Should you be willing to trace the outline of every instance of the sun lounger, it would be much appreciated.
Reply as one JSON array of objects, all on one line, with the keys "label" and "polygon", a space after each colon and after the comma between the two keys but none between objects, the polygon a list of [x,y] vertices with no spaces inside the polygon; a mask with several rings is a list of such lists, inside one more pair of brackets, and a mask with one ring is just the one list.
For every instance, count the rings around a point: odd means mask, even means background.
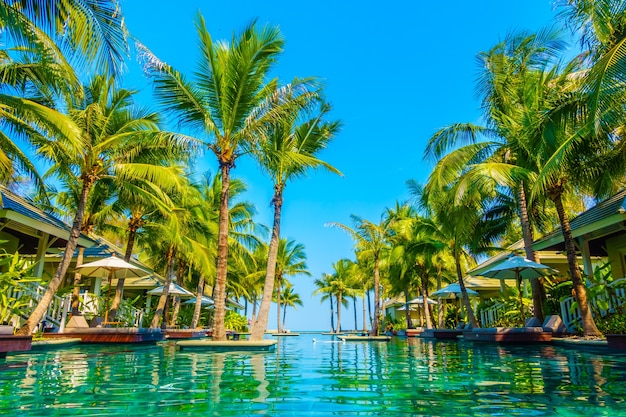
[{"label": "sun lounger", "polygon": [[464,340],[476,342],[488,342],[511,343],[538,343],[551,342],[552,338],[552,332],[546,331],[541,327],[525,327],[513,328],[497,327],[495,328],[477,328],[463,334]]}]

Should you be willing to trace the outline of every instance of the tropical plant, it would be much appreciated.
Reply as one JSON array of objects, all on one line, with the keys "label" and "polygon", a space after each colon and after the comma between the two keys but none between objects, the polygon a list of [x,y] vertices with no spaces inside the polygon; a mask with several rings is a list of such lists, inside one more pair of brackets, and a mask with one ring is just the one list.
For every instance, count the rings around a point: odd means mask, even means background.
[{"label": "tropical plant", "polygon": [[[196,26],[200,42],[200,56],[198,68],[194,79],[190,80],[152,54],[147,48],[140,46],[144,56],[147,70],[155,85],[157,100],[184,128],[199,134],[198,141],[216,155],[222,181],[218,227],[217,274],[214,289],[215,309],[213,339],[226,340],[224,322],[228,261],[228,226],[229,192],[231,173],[237,159],[247,150],[252,148],[255,141],[263,137],[265,127],[282,118],[294,105],[299,106],[308,101],[311,95],[306,89],[299,86],[289,86],[279,89],[278,79],[268,80],[268,75],[283,47],[283,40],[278,28],[267,27],[259,30],[254,22],[244,29],[238,37],[233,36],[231,43],[214,41],[207,29],[203,18],[199,14]],[[283,94],[287,97],[297,97],[293,100],[282,100]]]},{"label": "tropical plant", "polygon": [[30,263],[17,252],[12,254],[3,250],[0,253],[0,279],[0,324],[8,324],[13,316],[22,314],[24,309],[29,305],[30,298],[27,294],[25,284],[40,281],[31,275],[35,264]]},{"label": "tropical plant", "polygon": [[265,134],[266,140],[260,140],[254,153],[263,170],[267,172],[272,179],[274,190],[272,201],[274,208],[274,214],[271,237],[269,245],[267,267],[261,305],[258,316],[252,327],[251,340],[261,340],[267,327],[270,306],[276,270],[276,262],[280,237],[280,227],[285,187],[289,181],[302,176],[311,168],[321,167],[334,173],[341,174],[338,170],[318,158],[317,154],[324,149],[335,134],[339,127],[339,122],[324,122],[324,118],[330,110],[330,106],[322,104],[317,114],[309,119],[309,112],[305,112],[306,108],[300,109],[269,126],[269,132]]},{"label": "tropical plant", "polygon": [[383,256],[383,252],[388,249],[388,241],[391,231],[392,222],[385,221],[384,218],[378,225],[354,215],[351,217],[355,225],[354,229],[340,223],[328,223],[329,226],[337,227],[343,230],[349,234],[355,242],[355,247],[360,256],[368,258],[372,260],[374,265],[373,272],[374,278],[373,282],[374,290],[374,316],[372,324],[372,335],[378,335],[381,312],[381,296],[380,263]]},{"label": "tropical plant", "polygon": [[58,140],[39,144],[38,153],[52,162],[51,171],[63,177],[77,176],[81,185],[81,189],[69,238],[58,268],[36,308],[18,332],[22,334],[30,334],[43,317],[63,279],[71,261],[77,244],[89,195],[95,183],[105,178],[114,178],[119,181],[160,177],[164,183],[166,178],[170,178],[167,168],[144,163],[141,156],[147,153],[161,155],[164,159],[169,159],[186,146],[186,142],[179,136],[163,132],[158,128],[156,115],[133,106],[132,92],[114,87],[113,79],[97,75],[85,87],[86,94],[84,98],[77,97],[75,102],[67,109],[68,115],[80,132],[80,143],[61,136]]},{"label": "tropical plant", "polygon": [[247,320],[245,317],[234,311],[228,311],[225,316],[225,327],[230,330],[237,332],[247,332],[248,329]]}]

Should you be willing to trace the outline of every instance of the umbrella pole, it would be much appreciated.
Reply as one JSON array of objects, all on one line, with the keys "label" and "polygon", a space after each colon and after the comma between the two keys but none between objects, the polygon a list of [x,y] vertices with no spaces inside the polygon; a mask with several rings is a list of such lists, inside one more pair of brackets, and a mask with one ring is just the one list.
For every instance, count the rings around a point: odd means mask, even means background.
[{"label": "umbrella pole", "polygon": [[104,324],[108,323],[109,303],[110,294],[112,282],[113,273],[112,269],[109,274],[109,283],[105,305],[105,309]]},{"label": "umbrella pole", "polygon": [[518,271],[517,274],[516,281],[518,290],[520,306],[520,310],[522,322],[522,326],[524,326],[524,320],[525,322],[524,314],[523,301],[521,289],[521,279]]}]

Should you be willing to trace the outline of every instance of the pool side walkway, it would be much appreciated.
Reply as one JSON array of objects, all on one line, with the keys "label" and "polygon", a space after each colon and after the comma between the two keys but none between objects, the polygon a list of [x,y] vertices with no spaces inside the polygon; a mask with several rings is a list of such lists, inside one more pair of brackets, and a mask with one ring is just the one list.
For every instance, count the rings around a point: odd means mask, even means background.
[{"label": "pool side walkway", "polygon": [[176,342],[177,347],[181,350],[198,350],[224,352],[236,352],[240,351],[255,352],[265,352],[272,351],[277,343],[277,340],[263,340],[259,341],[239,340],[214,341],[212,340],[185,340]]}]

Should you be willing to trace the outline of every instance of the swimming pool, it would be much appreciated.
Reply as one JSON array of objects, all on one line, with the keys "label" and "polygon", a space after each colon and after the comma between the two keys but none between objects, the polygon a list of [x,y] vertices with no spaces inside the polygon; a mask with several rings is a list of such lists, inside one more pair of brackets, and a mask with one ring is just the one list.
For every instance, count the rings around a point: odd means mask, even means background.
[{"label": "swimming pool", "polygon": [[328,415],[355,416],[383,415],[388,416],[626,416],[626,354],[589,353],[555,346],[506,346],[396,338],[390,342],[338,342],[334,337],[317,334],[303,334],[299,337],[281,338],[275,352],[227,354],[177,350],[171,341],[151,346],[77,346],[49,352],[14,354],[0,361],[0,414],[16,416],[95,416],[128,415],[165,416],[230,416],[263,415],[281,416]]}]

